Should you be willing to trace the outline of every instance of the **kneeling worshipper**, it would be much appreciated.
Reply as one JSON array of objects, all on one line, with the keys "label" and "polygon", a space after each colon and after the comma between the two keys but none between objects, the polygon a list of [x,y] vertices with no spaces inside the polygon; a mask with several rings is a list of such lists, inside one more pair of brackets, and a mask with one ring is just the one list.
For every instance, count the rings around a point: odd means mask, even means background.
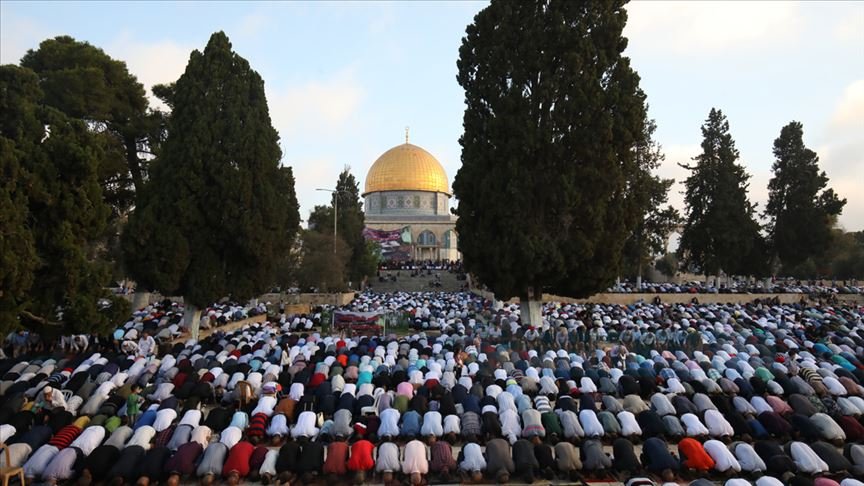
[{"label": "kneeling worshipper", "polygon": [[467,478],[476,483],[482,481],[484,473],[486,469],[486,462],[479,444],[471,442],[464,445],[460,451],[459,462],[459,468]]},{"label": "kneeling worshipper", "polygon": [[347,465],[349,470],[355,473],[355,483],[362,484],[366,479],[366,474],[374,469],[375,463],[373,458],[374,444],[365,438],[352,443],[350,451],[350,458]]},{"label": "kneeling worshipper", "polygon": [[245,440],[241,440],[230,448],[222,468],[221,475],[227,480],[228,484],[233,486],[239,483],[241,479],[250,475],[250,462],[255,446],[250,442]]},{"label": "kneeling worshipper", "polygon": [[74,476],[76,463],[90,455],[97,446],[101,443],[105,436],[106,432],[105,428],[101,426],[89,426],[67,447],[57,453],[46,467],[42,474],[42,479],[49,483],[55,484],[58,482],[70,479]]},{"label": "kneeling worshipper", "polygon": [[206,448],[199,464],[196,470],[196,474],[201,480],[203,485],[207,486],[213,483],[216,476],[222,474],[223,469],[228,453],[228,446],[221,442],[214,442],[209,444]]},{"label": "kneeling worshipper", "polygon": [[422,484],[424,478],[429,472],[429,466],[426,454],[426,446],[420,441],[415,439],[407,443],[405,447],[404,457],[402,463],[402,473],[409,477],[410,484],[416,486]]},{"label": "kneeling worshipper", "polygon": [[510,444],[502,438],[496,438],[486,442],[486,460],[487,466],[486,470],[489,476],[501,484],[509,482],[511,474],[515,474],[515,466],[511,452]]},{"label": "kneeling worshipper", "polygon": [[643,445],[642,454],[642,464],[645,470],[660,475],[664,481],[669,482],[673,481],[680,468],[680,463],[669,451],[666,442],[656,437],[653,437],[646,440]]},{"label": "kneeling worshipper", "polygon": [[399,460],[400,453],[399,448],[396,444],[390,441],[385,441],[378,446],[375,468],[375,471],[381,474],[384,482],[388,483],[393,480],[393,475],[401,469],[401,464]]},{"label": "kneeling worshipper", "polygon": [[171,486],[177,486],[181,481],[190,479],[195,473],[195,466],[204,449],[201,443],[193,441],[181,444],[174,454],[166,461],[164,470],[169,479],[168,481]]}]

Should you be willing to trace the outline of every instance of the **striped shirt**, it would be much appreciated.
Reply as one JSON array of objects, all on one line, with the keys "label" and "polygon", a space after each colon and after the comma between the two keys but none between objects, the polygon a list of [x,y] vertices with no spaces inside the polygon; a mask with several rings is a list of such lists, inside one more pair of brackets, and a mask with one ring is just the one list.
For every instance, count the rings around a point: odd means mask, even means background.
[{"label": "striped shirt", "polygon": [[482,429],[479,415],[473,412],[464,412],[461,417],[461,430],[463,436],[469,436],[474,435],[479,437],[482,433]]},{"label": "striped shirt", "polygon": [[83,429],[73,424],[65,426],[61,429],[49,440],[48,444],[54,446],[59,450],[66,448],[81,434],[82,430]]},{"label": "striped shirt", "polygon": [[262,437],[265,435],[267,422],[268,417],[266,413],[258,413],[253,416],[250,422],[249,426],[247,430],[247,435],[250,437]]},{"label": "striped shirt", "polygon": [[154,438],[154,447],[166,447],[170,441],[174,433],[175,426],[169,426],[169,427],[157,433]]},{"label": "striped shirt", "polygon": [[822,383],[823,379],[821,375],[816,370],[808,368],[802,368],[800,373],[803,378],[808,381],[811,385],[815,383]]},{"label": "striped shirt", "polygon": [[430,470],[434,472],[440,472],[446,469],[449,470],[454,470],[456,467],[456,463],[452,453],[452,449],[449,443],[445,441],[436,441],[431,447],[431,457]]}]

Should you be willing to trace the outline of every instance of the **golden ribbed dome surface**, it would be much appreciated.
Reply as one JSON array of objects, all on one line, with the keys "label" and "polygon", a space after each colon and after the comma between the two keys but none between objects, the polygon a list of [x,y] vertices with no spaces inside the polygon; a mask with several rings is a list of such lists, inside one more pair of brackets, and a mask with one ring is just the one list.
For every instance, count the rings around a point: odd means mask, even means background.
[{"label": "golden ribbed dome surface", "polygon": [[391,191],[423,191],[444,193],[450,195],[448,180],[445,170],[435,157],[422,148],[407,142],[390,149],[380,156],[373,164],[366,176],[364,195],[372,192]]}]

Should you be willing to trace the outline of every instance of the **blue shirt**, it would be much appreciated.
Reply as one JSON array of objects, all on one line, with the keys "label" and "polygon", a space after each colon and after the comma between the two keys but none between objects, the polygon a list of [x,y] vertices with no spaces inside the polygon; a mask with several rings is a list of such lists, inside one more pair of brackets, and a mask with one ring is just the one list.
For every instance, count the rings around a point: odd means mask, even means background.
[{"label": "blue shirt", "polygon": [[401,427],[400,435],[405,436],[416,436],[420,434],[421,426],[421,421],[422,419],[419,413],[415,410],[408,410],[403,416],[402,429]]},{"label": "blue shirt", "polygon": [[241,411],[235,412],[229,425],[229,426],[233,426],[237,427],[242,430],[246,429],[249,423],[249,418],[246,413]]},{"label": "blue shirt", "polygon": [[141,427],[147,425],[152,426],[155,422],[157,415],[157,410],[146,410],[136,421],[133,430],[136,430]]}]

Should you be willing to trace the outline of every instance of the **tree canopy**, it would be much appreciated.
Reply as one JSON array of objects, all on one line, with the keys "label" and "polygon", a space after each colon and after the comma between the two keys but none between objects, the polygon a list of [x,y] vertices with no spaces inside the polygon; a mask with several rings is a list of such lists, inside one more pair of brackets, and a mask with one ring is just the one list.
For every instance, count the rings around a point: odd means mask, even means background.
[{"label": "tree canopy", "polygon": [[41,42],[38,49],[27,51],[20,64],[38,74],[40,88],[44,94],[43,102],[71,117],[82,120],[97,136],[103,148],[99,166],[99,177],[107,201],[117,214],[124,214],[134,203],[134,191],[140,191],[147,179],[147,165],[163,135],[164,113],[149,111],[144,87],[128,70],[125,62],[113,59],[101,49],[68,36],[60,36]]},{"label": "tree canopy", "polygon": [[695,266],[704,274],[718,274],[721,270],[731,275],[750,275],[762,273],[764,242],[759,232],[759,224],[754,220],[755,205],[750,202],[747,193],[749,176],[742,165],[738,164],[739,153],[731,136],[727,119],[720,110],[712,108],[706,121],[701,128],[703,137],[701,154],[695,157],[693,166],[681,165],[691,171],[685,183],[686,220],[678,252],[690,266]]},{"label": "tree canopy", "polygon": [[377,270],[378,259],[374,247],[370,247],[363,236],[363,230],[365,226],[365,216],[363,211],[358,182],[347,166],[340,174],[336,183],[335,193],[332,194],[330,206],[316,206],[311,213],[309,219],[309,228],[322,233],[332,235],[333,227],[333,205],[338,203],[337,224],[337,234],[345,243],[349,250],[349,255],[345,277],[357,286],[364,279],[375,274]]},{"label": "tree canopy", "polygon": [[522,297],[536,299],[545,291],[582,298],[607,287],[617,276],[623,245],[632,228],[637,204],[629,190],[639,166],[635,148],[644,141],[645,97],[639,86],[639,77],[623,54],[628,42],[622,35],[627,18],[623,1],[597,2],[544,1],[534,2],[511,2],[494,0],[469,24],[459,52],[457,80],[465,91],[461,167],[452,186],[459,201],[457,230],[466,269],[494,291],[498,298]]},{"label": "tree canopy", "polygon": [[128,308],[108,294],[105,289],[110,277],[108,266],[101,257],[100,241],[104,238],[110,209],[104,200],[97,174],[103,147],[85,124],[45,104],[37,75],[29,69],[7,65],[0,67],[0,110],[4,115],[0,124],[0,166],[3,176],[0,180],[0,220],[4,229],[0,238],[0,324],[4,331],[25,323],[28,327],[43,325],[59,326],[58,332],[104,332],[114,323],[111,319]]},{"label": "tree canopy", "polygon": [[332,232],[325,233],[314,230],[306,230],[301,233],[302,242],[299,259],[299,267],[296,273],[299,287],[304,291],[312,289],[322,292],[340,292],[346,289],[346,282],[348,263],[352,251],[342,238],[337,236],[335,243],[336,248],[334,253],[334,240]]},{"label": "tree canopy", "polygon": [[653,120],[648,120],[645,124],[645,139],[636,147],[637,159],[639,167],[633,182],[633,194],[637,207],[637,217],[631,233],[625,244],[623,268],[624,274],[641,278],[643,266],[654,261],[656,257],[665,253],[667,240],[672,231],[683,221],[678,211],[667,203],[669,190],[674,183],[674,179],[664,179],[655,174],[665,157],[659,144],[653,138],[657,123]]},{"label": "tree canopy", "polygon": [[793,121],[782,128],[780,135],[774,142],[773,151],[776,159],[772,167],[773,176],[769,183],[769,197],[765,213],[769,220],[768,229],[771,251],[787,271],[809,259],[823,255],[828,248],[832,239],[832,229],[846,202],[835,194],[833,189],[827,188],[828,176],[819,169],[817,154],[805,146],[803,140],[803,124]]},{"label": "tree canopy", "polygon": [[122,240],[129,272],[142,287],[172,295],[183,295],[187,302],[200,307],[226,296],[242,299],[254,297],[275,283],[279,259],[290,251],[299,225],[298,207],[291,168],[280,166],[279,136],[271,123],[262,80],[245,59],[234,53],[226,34],[218,32],[212,35],[204,51],[193,51],[185,72],[172,88],[171,99],[173,107],[166,138],[159,156],[150,166],[150,182],[140,194],[138,207],[130,216]]}]

